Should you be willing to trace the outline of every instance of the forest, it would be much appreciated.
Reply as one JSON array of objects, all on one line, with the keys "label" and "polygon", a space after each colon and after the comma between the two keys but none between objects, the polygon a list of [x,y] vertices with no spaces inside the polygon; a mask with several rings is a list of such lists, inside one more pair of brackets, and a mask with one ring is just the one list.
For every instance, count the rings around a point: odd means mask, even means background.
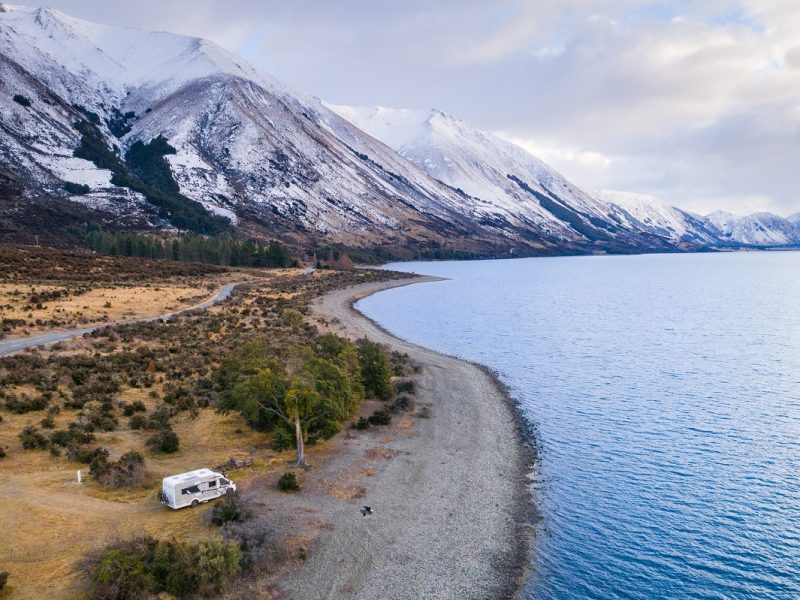
[{"label": "forest", "polygon": [[156,236],[124,232],[108,232],[96,227],[91,229],[87,235],[87,244],[92,251],[105,255],[144,258],[154,260],[170,260],[182,262],[196,262],[224,266],[266,268],[286,268],[298,266],[298,261],[287,246],[276,240],[265,243],[253,240],[235,240],[229,235],[208,236],[190,235],[182,235],[168,239]]}]

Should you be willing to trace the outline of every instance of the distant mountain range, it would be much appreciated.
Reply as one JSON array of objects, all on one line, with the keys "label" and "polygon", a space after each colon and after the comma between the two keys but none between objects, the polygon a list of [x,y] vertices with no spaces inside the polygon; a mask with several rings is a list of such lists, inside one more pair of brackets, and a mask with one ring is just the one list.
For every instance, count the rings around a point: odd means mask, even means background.
[{"label": "distant mountain range", "polygon": [[707,216],[708,220],[714,225],[723,237],[745,245],[764,246],[786,246],[800,244],[800,215],[796,214],[786,218],[782,218],[774,214],[766,212],[760,212],[745,216],[739,216],[723,211],[715,211]]},{"label": "distant mountain range", "polygon": [[518,146],[473,128],[442,112],[332,106],[294,91],[211,42],[197,38],[131,28],[109,27],[75,19],[52,9],[0,6],[0,240],[67,242],[78,239],[86,222],[133,230],[178,230],[280,239],[301,249],[331,244],[368,249],[383,257],[439,256],[496,256],[598,252],[676,251],[739,245],[783,245],[800,243],[798,214],[792,220],[761,214],[739,219],[718,213],[705,218],[641,196],[611,192],[588,194]]}]

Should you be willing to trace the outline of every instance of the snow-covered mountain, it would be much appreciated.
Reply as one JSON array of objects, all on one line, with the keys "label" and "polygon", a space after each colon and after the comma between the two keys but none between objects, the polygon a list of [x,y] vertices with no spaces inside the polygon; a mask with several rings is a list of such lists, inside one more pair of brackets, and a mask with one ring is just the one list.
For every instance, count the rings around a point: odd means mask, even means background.
[{"label": "snow-covered mountain", "polygon": [[716,239],[701,217],[670,207],[665,207],[652,199],[623,193],[588,194],[524,149],[489,133],[480,131],[439,110],[419,111],[381,107],[357,107],[328,105],[331,109],[383,142],[439,180],[462,192],[479,218],[487,222],[507,223],[514,227],[538,229],[563,240],[639,240],[656,246],[660,244],[690,247],[715,243]]},{"label": "snow-covered mountain", "polygon": [[708,220],[716,227],[722,237],[743,245],[758,246],[783,246],[800,244],[800,221],[795,214],[787,219],[771,213],[765,212],[754,213],[746,216],[740,216],[720,210],[707,215]]},{"label": "snow-covered mountain", "polygon": [[719,234],[707,219],[701,216],[661,202],[658,198],[650,195],[609,190],[600,190],[593,195],[608,205],[618,214],[622,213],[627,224],[635,230],[648,231],[655,235],[663,236],[676,242],[695,242],[699,244],[716,245],[719,241]]},{"label": "snow-covered mountain", "polygon": [[35,234],[67,235],[89,221],[136,229],[173,228],[211,233],[235,226],[246,235],[276,237],[304,248],[333,242],[358,247],[380,247],[385,256],[491,255],[692,249],[721,242],[716,229],[701,217],[632,196],[586,193],[520,147],[478,130],[440,111],[425,112],[331,106],[290,89],[219,46],[199,38],[131,28],[110,27],[75,19],[52,9],[0,5],[0,238],[24,241]]},{"label": "snow-covered mountain", "polygon": [[[516,244],[495,227],[478,225],[460,211],[460,196],[311,98],[293,92],[218,46],[198,38],[130,28],[108,27],[74,19],[54,10],[8,6],[0,14],[0,154],[6,175],[0,181],[4,202],[1,220],[7,230],[27,231],[35,225],[29,221],[61,214],[136,227],[190,226],[209,231],[221,227],[222,220],[206,218],[206,210],[234,222],[250,233],[278,236],[301,244],[337,242],[353,245],[415,246],[434,250],[446,246],[478,253]],[[89,193],[64,192],[64,182],[88,185]],[[535,240],[521,240],[533,251],[546,247]],[[152,142],[162,136],[169,144]]]}]

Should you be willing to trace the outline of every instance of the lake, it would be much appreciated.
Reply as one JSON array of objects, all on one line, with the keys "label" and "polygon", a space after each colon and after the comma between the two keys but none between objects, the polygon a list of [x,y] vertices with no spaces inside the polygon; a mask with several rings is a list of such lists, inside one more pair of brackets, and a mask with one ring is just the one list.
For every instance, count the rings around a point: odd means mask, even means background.
[{"label": "lake", "polygon": [[446,277],[450,280],[391,289],[358,302],[358,308],[397,336],[443,352],[481,362],[497,370],[537,429],[542,454],[532,494],[543,516],[535,538],[532,576],[526,594],[530,598],[800,598],[800,252],[746,252],[739,253],[539,258],[491,261],[398,263],[387,268]]}]

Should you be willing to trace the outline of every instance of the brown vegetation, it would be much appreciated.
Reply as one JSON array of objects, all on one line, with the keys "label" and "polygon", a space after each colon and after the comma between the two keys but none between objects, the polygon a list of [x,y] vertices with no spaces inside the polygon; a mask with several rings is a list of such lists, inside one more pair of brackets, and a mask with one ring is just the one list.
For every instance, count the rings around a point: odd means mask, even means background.
[{"label": "brown vegetation", "polygon": [[226,268],[207,264],[167,261],[153,261],[124,257],[99,256],[87,251],[56,249],[44,247],[8,245],[0,244],[0,281],[9,282],[34,282],[39,283],[48,281],[100,283],[124,283],[161,280],[178,277],[195,277],[226,272]]},{"label": "brown vegetation", "polygon": [[[215,374],[222,358],[251,338],[266,341],[265,351],[281,363],[289,359],[290,348],[310,343],[319,332],[304,320],[310,299],[330,289],[393,274],[367,271],[301,273],[297,271],[253,274],[253,283],[236,289],[230,301],[201,314],[185,314],[172,321],[111,326],[47,350],[36,350],[0,359],[0,447],[7,456],[0,463],[0,520],[7,525],[0,563],[10,571],[17,591],[32,597],[67,597],[88,583],[76,573],[76,562],[89,550],[97,551],[113,538],[128,539],[146,534],[162,540],[171,535],[179,542],[207,537],[211,532],[200,511],[168,511],[153,499],[162,477],[189,469],[220,464],[232,455],[255,457],[254,463],[235,472],[236,483],[243,486],[261,476],[284,472],[289,453],[271,450],[273,436],[251,429],[239,413],[221,414],[216,410],[222,390]],[[241,569],[247,576],[266,558],[276,571],[281,561],[296,561],[297,547],[279,543],[267,518],[262,515],[245,528],[237,517],[222,527],[222,534],[242,548]],[[115,267],[156,285],[155,274],[133,264],[147,262],[52,251],[75,262],[72,268],[98,272],[100,281],[117,281]],[[73,280],[57,264],[56,254],[31,250],[32,258],[13,276],[47,292],[60,289],[38,279],[83,282],[76,273]],[[153,444],[156,454],[145,452],[150,438],[178,440],[177,452],[166,453],[160,444]],[[80,486],[75,483],[75,471],[81,468],[96,476]],[[165,262],[157,263],[163,275]]]}]

